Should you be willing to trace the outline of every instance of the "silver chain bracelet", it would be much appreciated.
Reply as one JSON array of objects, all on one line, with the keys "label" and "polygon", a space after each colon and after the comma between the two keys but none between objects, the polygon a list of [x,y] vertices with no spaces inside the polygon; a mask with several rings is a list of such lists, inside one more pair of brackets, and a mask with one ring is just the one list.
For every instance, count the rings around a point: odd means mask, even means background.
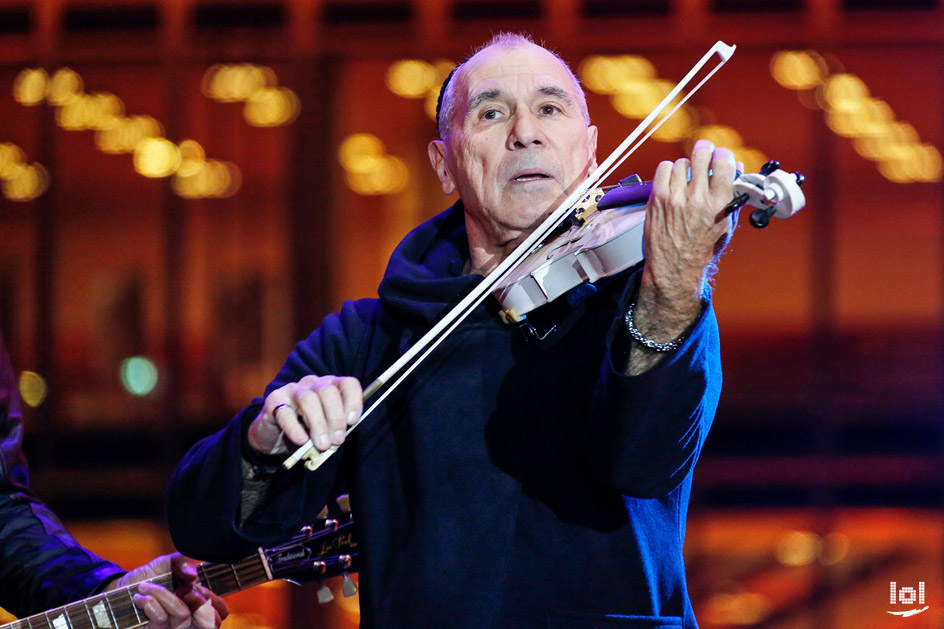
[{"label": "silver chain bracelet", "polygon": [[625,316],[625,321],[627,330],[632,339],[649,349],[658,352],[668,352],[676,350],[685,340],[685,334],[672,342],[656,342],[644,336],[636,327],[634,321],[634,316],[635,302],[629,306]]}]

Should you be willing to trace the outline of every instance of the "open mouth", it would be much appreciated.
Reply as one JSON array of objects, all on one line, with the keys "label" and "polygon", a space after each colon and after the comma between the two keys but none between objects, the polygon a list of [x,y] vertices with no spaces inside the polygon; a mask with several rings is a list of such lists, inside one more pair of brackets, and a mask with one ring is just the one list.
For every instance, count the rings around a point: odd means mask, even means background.
[{"label": "open mouth", "polygon": [[527,182],[551,179],[547,174],[539,172],[526,172],[518,175],[511,180],[517,182]]}]

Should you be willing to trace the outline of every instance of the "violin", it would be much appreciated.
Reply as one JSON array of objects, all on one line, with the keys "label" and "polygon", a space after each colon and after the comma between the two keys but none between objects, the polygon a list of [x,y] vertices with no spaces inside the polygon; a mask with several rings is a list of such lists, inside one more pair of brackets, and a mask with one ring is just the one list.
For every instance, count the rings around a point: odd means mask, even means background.
[{"label": "violin", "polygon": [[[568,219],[563,222],[564,231],[541,245],[516,268],[492,293],[501,306],[500,317],[507,323],[523,321],[529,312],[560,297],[575,287],[617,274],[644,260],[643,235],[646,203],[652,191],[652,182],[642,182],[638,175],[631,175],[607,191],[596,189],[577,205]],[[780,169],[780,163],[772,160],[766,163],[758,173],[737,175],[734,184],[735,196],[723,210],[729,214],[746,205],[755,207],[749,220],[755,228],[766,228],[771,217],[789,218],[805,206],[805,197],[800,187],[806,178],[800,173],[788,173]]]}]

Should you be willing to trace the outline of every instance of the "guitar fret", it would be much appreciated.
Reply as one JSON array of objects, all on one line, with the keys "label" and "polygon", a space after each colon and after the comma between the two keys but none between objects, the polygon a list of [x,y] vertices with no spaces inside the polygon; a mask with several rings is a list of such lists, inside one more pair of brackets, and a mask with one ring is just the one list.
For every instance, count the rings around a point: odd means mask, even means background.
[{"label": "guitar fret", "polygon": [[68,618],[66,610],[62,610],[62,613],[52,619],[51,626],[54,629],[71,629],[71,624]]},{"label": "guitar fret", "polygon": [[77,604],[65,607],[64,612],[60,618],[64,618],[65,622],[62,627],[72,629],[82,629],[88,626],[86,622],[88,615],[87,609],[84,604]]},{"label": "guitar fret", "polygon": [[[43,622],[42,629],[51,629],[52,623],[49,617],[48,612],[39,616],[33,617],[34,620],[41,621]],[[32,621],[30,625],[32,628]]]},{"label": "guitar fret", "polygon": [[236,587],[237,591],[242,589],[242,585],[240,582],[239,576],[235,566],[231,564],[230,568],[233,574],[233,578],[235,582]]},{"label": "guitar fret", "polygon": [[128,595],[131,610],[133,610],[138,625],[140,625],[142,621],[139,611],[133,600],[133,594],[132,589],[127,589],[126,592]]},{"label": "guitar fret", "polygon": [[91,601],[95,604],[91,606],[86,604],[90,622],[90,626],[96,629],[114,629],[114,626],[109,616],[108,609],[108,597],[100,597]]},{"label": "guitar fret", "polygon": [[105,608],[110,616],[112,622],[112,626],[118,627],[117,619],[111,601],[111,597],[106,596],[103,600]]}]

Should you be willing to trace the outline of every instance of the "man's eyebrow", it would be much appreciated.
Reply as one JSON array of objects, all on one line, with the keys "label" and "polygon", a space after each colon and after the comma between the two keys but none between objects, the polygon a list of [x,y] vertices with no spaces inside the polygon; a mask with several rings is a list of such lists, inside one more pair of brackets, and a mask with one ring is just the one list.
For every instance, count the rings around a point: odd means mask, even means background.
[{"label": "man's eyebrow", "polygon": [[569,106],[573,104],[573,101],[569,94],[562,88],[555,86],[543,86],[538,89],[538,92],[544,95],[554,97],[559,99]]},{"label": "man's eyebrow", "polygon": [[502,91],[495,89],[481,91],[473,97],[470,102],[468,108],[469,111],[473,111],[485,101],[497,100],[501,96]]}]

